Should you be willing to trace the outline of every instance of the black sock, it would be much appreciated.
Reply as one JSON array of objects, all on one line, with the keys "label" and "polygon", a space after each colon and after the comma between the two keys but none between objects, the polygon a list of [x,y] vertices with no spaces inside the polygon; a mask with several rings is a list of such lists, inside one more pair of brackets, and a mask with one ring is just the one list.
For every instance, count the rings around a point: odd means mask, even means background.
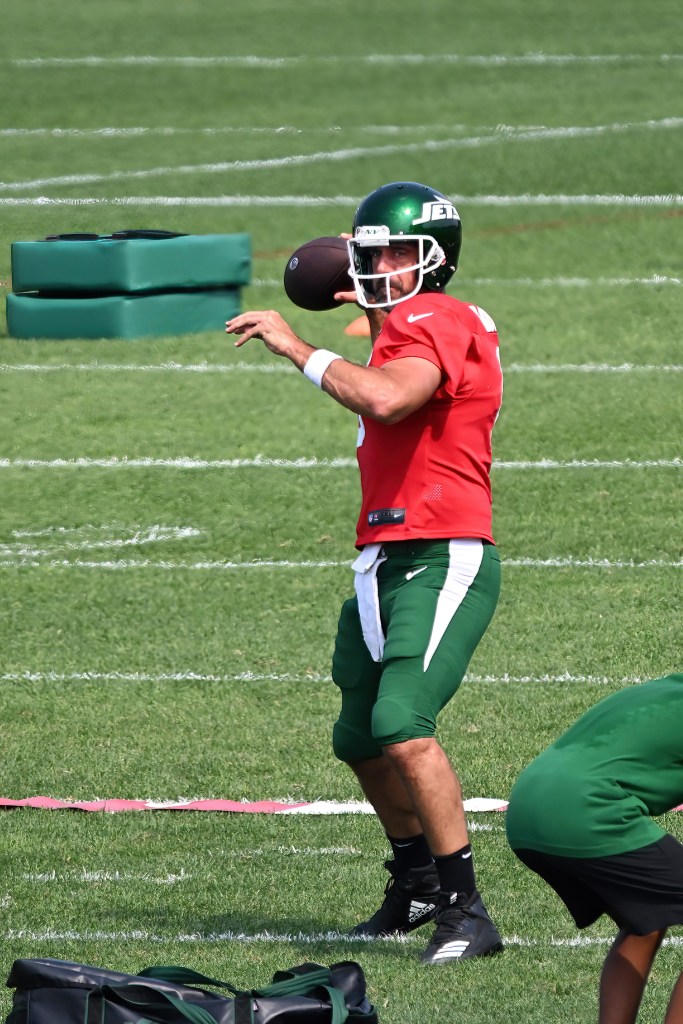
[{"label": "black sock", "polygon": [[434,858],[439,878],[440,888],[443,892],[470,894],[476,889],[476,884],[471,846],[469,844],[461,849],[449,855]]},{"label": "black sock", "polygon": [[387,837],[391,845],[394,858],[399,873],[404,873],[413,868],[426,866],[432,862],[432,856],[425,838],[420,832],[417,836],[402,838]]}]

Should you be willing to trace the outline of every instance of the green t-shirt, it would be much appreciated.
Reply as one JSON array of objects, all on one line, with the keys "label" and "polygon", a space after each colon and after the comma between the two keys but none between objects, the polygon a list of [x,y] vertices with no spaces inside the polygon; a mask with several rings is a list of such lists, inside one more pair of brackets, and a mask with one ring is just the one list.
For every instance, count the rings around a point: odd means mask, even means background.
[{"label": "green t-shirt", "polygon": [[651,819],[683,803],[683,674],[672,675],[622,690],[596,703],[520,774],[511,791],[506,817],[507,838],[513,849],[531,849],[556,855],[574,857],[601,857],[632,851],[657,841],[666,831]]}]

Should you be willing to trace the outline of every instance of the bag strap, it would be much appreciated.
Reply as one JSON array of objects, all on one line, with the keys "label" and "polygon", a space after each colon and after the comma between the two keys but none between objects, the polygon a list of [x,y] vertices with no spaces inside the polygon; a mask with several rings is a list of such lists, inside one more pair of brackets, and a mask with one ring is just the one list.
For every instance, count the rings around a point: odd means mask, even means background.
[{"label": "bag strap", "polygon": [[254,995],[271,998],[284,997],[288,995],[313,995],[314,991],[325,992],[328,998],[331,1008],[331,1015],[330,1024],[344,1024],[349,1015],[349,1011],[344,994],[341,990],[334,986],[330,970],[327,968],[311,965],[311,968],[302,973],[296,971],[280,972],[276,975],[278,980],[267,986],[252,990]]},{"label": "bag strap", "polygon": [[[266,986],[251,990],[251,995],[258,997],[278,998],[290,995],[306,995],[316,989],[325,991],[331,1007],[331,1017],[330,1024],[343,1024],[350,1015],[343,992],[334,986],[330,969],[317,965],[312,965],[303,972],[293,971],[281,971],[275,976],[279,979]],[[246,1004],[247,1000],[240,998],[250,995],[226,982],[206,976],[189,968],[174,966],[153,966],[140,971],[138,977],[167,981],[178,984],[188,984],[211,985],[227,989],[236,996],[242,1010],[242,1001]],[[211,1015],[207,1014],[210,1019],[204,1022],[198,1021],[194,1024],[215,1024]],[[191,1005],[180,1001],[183,1007]]]},{"label": "bag strap", "polygon": [[[196,1004],[187,1002],[164,990],[151,986],[131,984],[123,985],[102,985],[99,990],[105,998],[110,997],[113,1001],[118,1002],[135,1009],[145,1009],[149,1012],[157,1005],[166,1003],[173,1007],[183,1018],[192,1024],[217,1024],[216,1018],[203,1007]],[[142,989],[146,989],[149,996],[155,999],[135,997],[135,993]]]},{"label": "bag strap", "polygon": [[273,982],[269,985],[252,990],[255,995],[279,997],[284,995],[297,994],[302,995],[316,987],[333,987],[332,977],[330,969],[317,965],[306,966],[305,970],[296,969],[288,971],[281,971],[276,974]]},{"label": "bag strap", "polygon": [[343,992],[332,985],[333,986],[321,986],[328,994],[331,1006],[331,1017],[330,1024],[343,1024],[349,1016],[349,1009]]},{"label": "bag strap", "polygon": [[240,994],[240,990],[226,982],[206,976],[189,968],[172,966],[154,966],[146,968],[138,973],[138,977],[165,981],[177,984],[190,985],[209,985],[226,989],[234,995]]}]

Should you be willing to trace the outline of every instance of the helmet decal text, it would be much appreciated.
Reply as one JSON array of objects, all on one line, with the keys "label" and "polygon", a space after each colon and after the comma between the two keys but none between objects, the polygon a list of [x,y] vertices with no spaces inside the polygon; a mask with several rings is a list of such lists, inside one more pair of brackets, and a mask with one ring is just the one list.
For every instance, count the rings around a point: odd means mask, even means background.
[{"label": "helmet decal text", "polygon": [[445,220],[459,220],[458,213],[452,203],[442,200],[423,203],[421,216],[412,221],[412,225],[424,224],[432,221]]},{"label": "helmet decal text", "polygon": [[385,225],[363,225],[356,228],[354,239],[359,245],[378,245],[383,246],[388,245],[389,241],[390,233],[389,227]]}]

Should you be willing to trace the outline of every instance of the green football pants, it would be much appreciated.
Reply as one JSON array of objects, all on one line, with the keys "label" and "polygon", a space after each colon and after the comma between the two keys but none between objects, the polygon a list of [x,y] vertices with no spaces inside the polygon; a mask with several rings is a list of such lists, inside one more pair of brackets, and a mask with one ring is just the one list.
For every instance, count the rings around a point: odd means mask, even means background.
[{"label": "green football pants", "polygon": [[477,540],[390,542],[382,547],[387,559],[380,565],[377,575],[380,617],[385,639],[382,662],[373,661],[363,637],[357,598],[350,599],[342,606],[333,658],[332,676],[341,693],[341,711],[333,731],[333,747],[336,757],[347,762],[381,756],[383,746],[435,734],[437,716],[458,689],[474,651],[493,617],[500,591],[500,560],[496,546]]}]

